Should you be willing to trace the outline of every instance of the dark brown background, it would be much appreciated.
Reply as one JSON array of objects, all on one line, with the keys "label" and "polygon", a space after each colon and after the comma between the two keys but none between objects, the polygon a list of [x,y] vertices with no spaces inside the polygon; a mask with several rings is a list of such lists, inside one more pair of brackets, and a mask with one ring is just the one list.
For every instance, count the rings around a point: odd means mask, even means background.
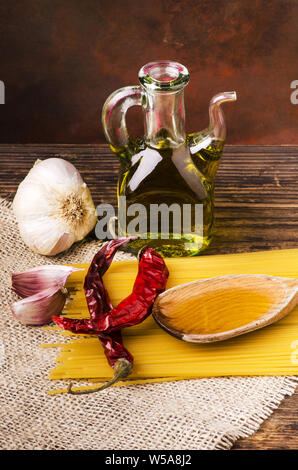
[{"label": "dark brown background", "polygon": [[[100,0],[2,0],[0,6],[0,78],[6,84],[6,104],[0,106],[0,143],[54,142],[95,143],[105,142],[100,122],[100,111],[106,97],[117,88],[137,83],[137,74],[140,67],[149,61],[166,58],[180,61],[190,69],[191,81],[185,91],[186,101],[187,131],[197,131],[207,126],[208,118],[208,100],[217,92],[235,89],[238,93],[238,102],[225,106],[228,125],[228,143],[261,144],[298,143],[298,106],[290,103],[290,83],[298,77],[297,63],[298,51],[298,0],[274,0],[270,1],[252,0],[150,0],[144,1]],[[134,110],[129,113],[129,125],[134,135],[142,132],[141,120],[135,118],[140,115]]]}]

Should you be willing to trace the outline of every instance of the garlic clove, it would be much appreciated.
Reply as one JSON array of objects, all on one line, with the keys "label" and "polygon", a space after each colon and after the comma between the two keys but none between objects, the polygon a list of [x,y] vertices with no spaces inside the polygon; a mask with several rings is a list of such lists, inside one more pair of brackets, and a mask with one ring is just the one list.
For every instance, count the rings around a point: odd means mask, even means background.
[{"label": "garlic clove", "polygon": [[19,230],[26,245],[33,250],[33,251],[42,255],[52,256],[57,254],[70,248],[75,241],[75,237],[72,233],[67,233],[68,228],[64,223],[59,220],[54,220],[50,217],[45,216],[33,220],[29,223],[26,221],[19,221]]},{"label": "garlic clove", "polygon": [[21,323],[27,325],[41,325],[49,323],[54,315],[58,315],[61,314],[65,304],[67,296],[67,291],[62,285],[45,289],[38,293],[14,303],[11,306],[13,316]]},{"label": "garlic clove", "polygon": [[25,220],[32,218],[32,220],[38,217],[51,215],[52,208],[51,199],[51,194],[47,190],[47,185],[43,183],[34,181],[30,178],[30,171],[26,178],[20,184],[13,201],[13,210],[18,219]]},{"label": "garlic clove", "polygon": [[60,236],[58,240],[51,250],[52,251],[48,252],[48,256],[53,256],[70,248],[74,242],[74,237],[69,233],[65,232],[60,235]]},{"label": "garlic clove", "polygon": [[20,297],[25,298],[31,296],[51,287],[64,286],[68,278],[73,272],[82,270],[71,266],[55,265],[45,265],[33,268],[24,272],[16,273],[12,273],[11,278],[12,288]]}]

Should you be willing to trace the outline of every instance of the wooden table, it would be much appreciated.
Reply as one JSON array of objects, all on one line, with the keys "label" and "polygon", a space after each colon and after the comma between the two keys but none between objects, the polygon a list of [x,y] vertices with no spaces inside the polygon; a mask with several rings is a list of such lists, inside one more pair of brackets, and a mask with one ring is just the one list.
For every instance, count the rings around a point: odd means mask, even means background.
[{"label": "wooden table", "polygon": [[[298,184],[297,180],[298,168],[298,146],[227,146],[216,179],[216,222],[214,239],[206,255],[298,247]],[[17,187],[37,158],[60,157],[71,161],[81,173],[91,191],[95,204],[102,202],[116,204],[116,189],[118,162],[106,145],[0,145],[0,196],[12,199]],[[253,436],[238,441],[233,449],[298,449],[298,390],[292,397],[286,398],[281,405]]]}]

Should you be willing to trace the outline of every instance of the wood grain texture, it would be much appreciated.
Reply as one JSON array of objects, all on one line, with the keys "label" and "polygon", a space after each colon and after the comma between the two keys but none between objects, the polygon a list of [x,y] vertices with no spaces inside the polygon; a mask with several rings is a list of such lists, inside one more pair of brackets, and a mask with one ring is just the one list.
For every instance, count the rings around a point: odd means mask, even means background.
[{"label": "wood grain texture", "polygon": [[[298,164],[298,146],[226,146],[216,179],[216,219],[214,239],[205,255],[291,248],[298,247],[298,184],[297,180]],[[60,157],[71,161],[78,168],[91,191],[95,204],[102,202],[116,204],[116,187],[119,164],[107,145],[38,145],[0,145],[0,196],[12,200],[17,187],[37,158]],[[281,405],[253,436],[240,440],[235,444],[234,449],[298,449],[298,391],[293,396],[286,399]]]}]

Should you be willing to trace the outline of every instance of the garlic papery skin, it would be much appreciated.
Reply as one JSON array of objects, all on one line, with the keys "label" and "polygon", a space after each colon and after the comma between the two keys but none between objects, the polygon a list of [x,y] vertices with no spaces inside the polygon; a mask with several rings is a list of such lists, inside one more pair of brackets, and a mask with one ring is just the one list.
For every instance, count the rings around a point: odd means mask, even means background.
[{"label": "garlic papery skin", "polygon": [[42,265],[44,266],[39,266],[20,273],[13,273],[11,276],[11,284],[13,289],[19,296],[23,298],[31,296],[51,287],[64,286],[68,278],[73,272],[83,270],[72,266],[54,265]]},{"label": "garlic papery skin", "polygon": [[25,325],[43,325],[49,323],[54,315],[55,316],[61,314],[65,304],[67,296],[67,290],[61,286],[54,287],[51,287],[31,296],[16,302],[11,305],[12,314],[18,321]]},{"label": "garlic papery skin", "polygon": [[50,158],[36,163],[19,186],[13,202],[13,210],[18,223],[20,233],[27,246],[39,254],[52,256],[68,249],[75,242],[82,240],[94,227],[97,221],[96,210],[89,189],[74,166],[65,160],[58,158]]}]

